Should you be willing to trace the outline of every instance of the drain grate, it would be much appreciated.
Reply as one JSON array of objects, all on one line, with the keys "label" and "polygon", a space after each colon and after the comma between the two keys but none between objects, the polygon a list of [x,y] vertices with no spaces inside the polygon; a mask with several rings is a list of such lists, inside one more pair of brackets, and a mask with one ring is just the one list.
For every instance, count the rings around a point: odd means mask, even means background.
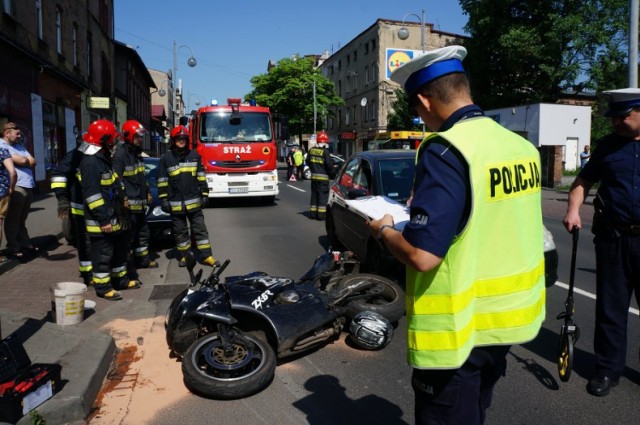
[{"label": "drain grate", "polygon": [[169,300],[174,298],[182,291],[188,286],[184,284],[168,284],[166,285],[154,285],[152,292],[148,300]]}]

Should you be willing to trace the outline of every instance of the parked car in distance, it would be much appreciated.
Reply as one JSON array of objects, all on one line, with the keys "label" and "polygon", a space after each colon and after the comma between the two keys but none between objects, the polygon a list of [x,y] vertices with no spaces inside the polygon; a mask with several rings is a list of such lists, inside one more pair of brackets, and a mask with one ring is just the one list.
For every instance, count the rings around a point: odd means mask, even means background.
[{"label": "parked car in distance", "polygon": [[[341,168],[345,161],[344,158],[336,154],[330,154],[334,162],[336,170],[336,172]],[[306,163],[307,154],[305,152],[304,159],[303,177],[306,181],[311,179],[311,172],[309,167]]]},{"label": "parked car in distance", "polygon": [[[355,253],[367,270],[376,273],[381,273],[392,268],[402,267],[400,263],[383,247],[373,238],[363,216],[348,205],[346,201],[370,196],[384,196],[397,203],[404,205],[410,197],[415,170],[415,150],[398,149],[400,150],[376,150],[359,152],[350,157],[340,171],[331,187],[327,208],[326,229],[329,242],[333,249],[347,248]],[[544,227],[545,276],[546,286],[552,286],[557,279],[558,255],[552,234]]]},{"label": "parked car in distance", "polygon": [[148,224],[150,228],[152,241],[165,240],[172,237],[172,227],[171,216],[163,211],[160,206],[157,187],[157,170],[159,163],[159,158],[149,157],[143,159],[145,167],[145,176],[153,198],[152,204],[147,207],[146,218]]}]

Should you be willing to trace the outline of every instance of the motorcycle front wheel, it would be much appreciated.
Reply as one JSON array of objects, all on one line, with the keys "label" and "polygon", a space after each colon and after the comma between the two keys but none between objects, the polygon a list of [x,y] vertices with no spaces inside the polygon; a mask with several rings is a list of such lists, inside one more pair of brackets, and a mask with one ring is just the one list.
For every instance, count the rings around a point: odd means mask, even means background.
[{"label": "motorcycle front wheel", "polygon": [[210,334],[194,342],[183,359],[182,368],[185,384],[187,388],[197,394],[217,399],[239,399],[256,393],[267,387],[273,379],[276,366],[276,356],[271,346],[257,335],[241,333],[236,331],[233,335],[232,348],[231,353],[226,353],[219,333]]},{"label": "motorcycle front wheel", "polygon": [[398,284],[391,280],[375,274],[359,273],[355,273],[346,276],[337,283],[337,289],[340,290],[364,280],[369,284],[363,286],[359,291],[353,293],[352,296],[357,296],[357,298],[348,301],[346,305],[346,315],[350,320],[358,313],[364,311],[371,311],[380,314],[393,323],[398,321],[405,314],[405,295],[403,290]]}]

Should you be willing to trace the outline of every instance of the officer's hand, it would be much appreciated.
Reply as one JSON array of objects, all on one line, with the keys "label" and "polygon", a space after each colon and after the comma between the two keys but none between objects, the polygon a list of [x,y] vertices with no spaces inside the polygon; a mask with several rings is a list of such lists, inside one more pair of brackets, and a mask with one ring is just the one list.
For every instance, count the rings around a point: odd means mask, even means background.
[{"label": "officer's hand", "polygon": [[168,200],[165,199],[161,201],[161,208],[164,213],[169,214],[171,213],[171,209],[170,204]]},{"label": "officer's hand", "polygon": [[62,220],[67,219],[69,216],[69,208],[67,207],[59,207],[58,210],[58,217]]},{"label": "officer's hand", "polygon": [[123,204],[125,208],[129,209],[130,205],[128,197],[125,197],[123,201]]},{"label": "officer's hand", "polygon": [[206,208],[208,204],[208,198],[207,196],[203,196],[201,200],[201,208]]},{"label": "officer's hand", "polygon": [[147,204],[150,205],[153,203],[153,197],[151,193],[149,191],[147,194]]},{"label": "officer's hand", "polygon": [[113,229],[113,228],[111,224],[112,223],[108,223],[108,224],[100,226],[101,231],[104,233],[112,233]]},{"label": "officer's hand", "polygon": [[579,214],[574,213],[570,213],[568,212],[563,219],[563,223],[566,229],[571,234],[573,229],[575,225],[576,226],[580,229],[582,228],[581,219],[579,215]]}]

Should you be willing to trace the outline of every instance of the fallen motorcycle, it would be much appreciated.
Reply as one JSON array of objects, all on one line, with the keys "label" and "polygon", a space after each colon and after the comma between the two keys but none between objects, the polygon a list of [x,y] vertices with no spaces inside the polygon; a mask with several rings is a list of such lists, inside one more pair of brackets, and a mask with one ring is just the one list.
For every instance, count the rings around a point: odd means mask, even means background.
[{"label": "fallen motorcycle", "polygon": [[228,277],[221,281],[220,276],[231,260],[215,265],[210,275],[202,279],[202,268],[194,275],[195,259],[193,255],[187,255],[187,267],[191,284],[172,301],[166,320],[166,338],[172,353],[181,359],[185,385],[196,394],[219,399],[236,399],[257,393],[269,385],[275,376],[276,360],[317,348],[338,337],[347,323],[351,322],[352,336],[360,347],[379,350],[389,342],[394,328],[390,325],[402,317],[405,307],[404,292],[398,284],[381,276],[359,272],[360,265],[351,252],[328,252],[318,257],[309,271],[296,281],[288,278],[271,276],[263,272],[255,272],[240,276]]}]

